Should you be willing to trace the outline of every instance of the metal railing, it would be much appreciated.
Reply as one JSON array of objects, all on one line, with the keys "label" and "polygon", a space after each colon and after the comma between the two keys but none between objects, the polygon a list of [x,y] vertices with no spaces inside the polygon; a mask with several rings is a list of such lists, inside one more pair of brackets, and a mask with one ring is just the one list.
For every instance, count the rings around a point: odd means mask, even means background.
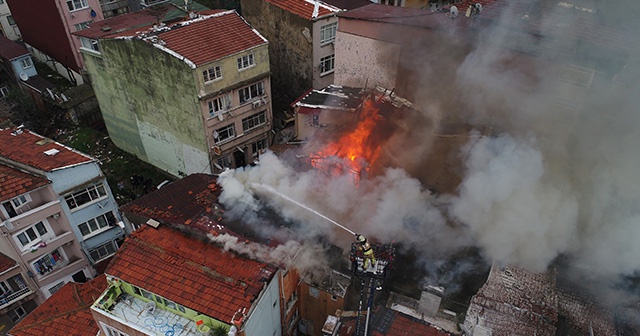
[{"label": "metal railing", "polygon": [[25,287],[3,298],[0,298],[0,309],[4,308],[12,303],[20,297],[28,293],[32,292],[31,288],[27,287]]}]

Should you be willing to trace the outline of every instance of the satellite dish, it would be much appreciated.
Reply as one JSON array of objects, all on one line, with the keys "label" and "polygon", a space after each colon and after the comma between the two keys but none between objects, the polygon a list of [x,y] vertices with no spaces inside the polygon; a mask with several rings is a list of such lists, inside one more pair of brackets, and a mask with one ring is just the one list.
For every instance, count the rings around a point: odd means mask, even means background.
[{"label": "satellite dish", "polygon": [[219,146],[216,146],[212,147],[212,149],[214,153],[215,154],[219,156],[220,154],[221,156],[221,150]]},{"label": "satellite dish", "polygon": [[459,11],[457,7],[455,6],[451,6],[450,11],[450,16],[451,18],[455,18],[459,15]]},{"label": "satellite dish", "polygon": [[19,75],[19,77],[22,81],[26,81],[30,78],[29,77],[25,72],[21,72]]},{"label": "satellite dish", "polygon": [[98,15],[97,14],[95,10],[91,9],[90,14],[91,17],[94,18]]}]

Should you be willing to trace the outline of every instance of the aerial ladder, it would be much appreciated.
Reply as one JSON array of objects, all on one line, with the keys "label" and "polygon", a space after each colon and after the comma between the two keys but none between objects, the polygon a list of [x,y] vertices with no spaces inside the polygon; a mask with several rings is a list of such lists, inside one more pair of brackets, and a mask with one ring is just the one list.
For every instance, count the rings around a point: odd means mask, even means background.
[{"label": "aerial ladder", "polygon": [[356,234],[356,241],[351,244],[350,258],[352,265],[352,270],[357,279],[360,281],[360,295],[357,314],[356,325],[354,336],[367,336],[371,335],[370,326],[371,311],[376,291],[382,290],[383,285],[392,267],[392,263],[395,257],[395,248],[390,244],[371,244],[362,234]]}]

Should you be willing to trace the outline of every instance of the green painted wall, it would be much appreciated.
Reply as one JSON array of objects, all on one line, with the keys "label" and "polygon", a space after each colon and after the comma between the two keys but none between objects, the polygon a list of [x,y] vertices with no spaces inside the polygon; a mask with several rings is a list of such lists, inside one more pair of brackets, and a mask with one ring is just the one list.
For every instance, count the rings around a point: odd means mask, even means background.
[{"label": "green painted wall", "polygon": [[193,70],[181,60],[145,42],[135,39],[100,40],[101,57],[84,51],[86,65],[111,139],[119,147],[158,167],[174,175],[182,173],[202,172],[207,166],[208,162],[207,146],[200,106],[197,97],[198,92]]}]

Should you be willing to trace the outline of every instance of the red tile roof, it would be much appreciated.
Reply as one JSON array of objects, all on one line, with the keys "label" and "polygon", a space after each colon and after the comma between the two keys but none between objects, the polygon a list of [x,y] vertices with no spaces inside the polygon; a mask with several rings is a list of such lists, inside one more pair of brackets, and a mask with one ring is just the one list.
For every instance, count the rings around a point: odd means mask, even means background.
[{"label": "red tile roof", "polygon": [[101,275],[86,283],[82,284],[72,282],[68,283],[28,315],[10,330],[9,334],[15,336],[31,336],[54,335],[81,336],[96,335],[99,329],[90,311],[90,307],[108,286],[105,275]]},{"label": "red tile roof", "polygon": [[239,256],[230,252],[225,252],[222,248],[168,227],[161,225],[157,230],[149,226],[144,226],[133,233],[122,246],[105,272],[141,288],[163,296],[168,299],[221,321],[229,322],[238,309],[249,308],[262,290],[265,282],[270,281],[276,271],[275,267]]},{"label": "red tile roof", "polygon": [[311,0],[264,0],[293,14],[308,20],[312,20],[316,18],[339,12],[341,9],[339,8],[321,1]]},{"label": "red tile roof", "polygon": [[[96,161],[93,158],[72,149],[50,139],[24,129],[19,130],[16,128],[8,128],[6,129],[0,129],[0,155],[13,161],[28,165],[41,170],[48,172],[79,164]],[[50,156],[44,153],[50,151],[52,152],[59,151]]]},{"label": "red tile roof", "polygon": [[17,265],[17,262],[3,253],[0,253],[0,272],[4,272]]},{"label": "red tile roof", "polygon": [[149,217],[162,223],[178,225],[185,225],[206,233],[214,231],[221,234],[221,222],[223,214],[222,207],[216,203],[221,192],[220,186],[216,184],[216,176],[204,174],[192,174],[184,178],[166,185],[160,189],[143,196],[127,204],[121,206],[120,210],[128,216],[132,215],[138,217],[145,223]]},{"label": "red tile roof", "polygon": [[136,37],[144,39],[179,58],[183,58],[197,66],[268,43],[262,36],[234,11],[209,10],[205,12],[212,14],[198,16],[199,17],[170,24],[158,29],[150,26],[132,29],[108,36],[108,38]]},{"label": "red tile roof", "polygon": [[4,36],[0,34],[0,56],[9,60],[25,55],[29,55],[28,50],[22,45],[10,40]]},{"label": "red tile roof", "polygon": [[51,182],[44,178],[36,176],[6,165],[0,164],[0,202],[10,199],[41,187]]}]

